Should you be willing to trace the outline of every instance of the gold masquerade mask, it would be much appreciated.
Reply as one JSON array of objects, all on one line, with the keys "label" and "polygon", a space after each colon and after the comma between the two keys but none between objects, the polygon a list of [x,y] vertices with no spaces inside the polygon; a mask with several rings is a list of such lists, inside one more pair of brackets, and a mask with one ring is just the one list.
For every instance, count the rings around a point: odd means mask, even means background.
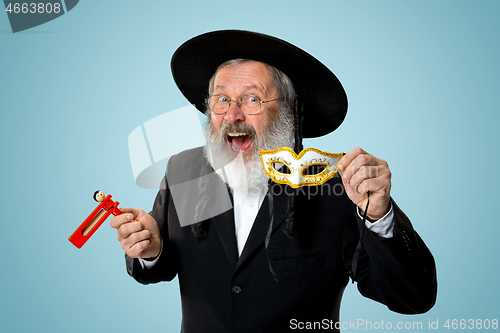
[{"label": "gold masquerade mask", "polygon": [[[340,153],[330,153],[311,148],[304,149],[298,156],[293,150],[287,147],[283,147],[275,150],[260,150],[259,152],[264,170],[269,177],[276,183],[287,184],[293,188],[297,188],[303,186],[321,185],[331,178],[336,174],[338,169],[337,165],[344,154]],[[289,173],[284,173],[277,170],[286,171],[287,167]]]}]

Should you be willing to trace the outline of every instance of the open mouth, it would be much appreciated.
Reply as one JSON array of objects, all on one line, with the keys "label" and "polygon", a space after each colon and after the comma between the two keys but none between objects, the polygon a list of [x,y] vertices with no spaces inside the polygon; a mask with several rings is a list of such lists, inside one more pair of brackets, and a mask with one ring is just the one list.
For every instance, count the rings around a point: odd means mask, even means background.
[{"label": "open mouth", "polygon": [[227,134],[227,140],[230,144],[231,147],[233,151],[238,152],[244,152],[248,150],[252,145],[253,141],[251,137],[248,133],[236,132],[232,132]]}]

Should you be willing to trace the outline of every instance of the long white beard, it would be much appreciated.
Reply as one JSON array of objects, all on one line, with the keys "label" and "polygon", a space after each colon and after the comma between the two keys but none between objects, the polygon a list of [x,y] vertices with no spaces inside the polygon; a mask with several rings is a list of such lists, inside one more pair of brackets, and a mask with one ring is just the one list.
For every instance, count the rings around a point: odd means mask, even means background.
[{"label": "long white beard", "polygon": [[277,119],[270,119],[271,124],[264,131],[263,135],[259,137],[255,135],[252,150],[244,159],[241,154],[235,155],[227,150],[227,145],[225,128],[224,125],[219,133],[214,127],[210,121],[210,114],[209,120],[206,125],[207,132],[204,153],[211,166],[223,181],[233,189],[241,189],[249,191],[253,191],[266,192],[269,178],[264,171],[260,160],[259,149],[270,150],[286,146],[293,149],[293,137],[294,133],[293,124],[293,117],[289,111],[285,109],[279,109]]}]

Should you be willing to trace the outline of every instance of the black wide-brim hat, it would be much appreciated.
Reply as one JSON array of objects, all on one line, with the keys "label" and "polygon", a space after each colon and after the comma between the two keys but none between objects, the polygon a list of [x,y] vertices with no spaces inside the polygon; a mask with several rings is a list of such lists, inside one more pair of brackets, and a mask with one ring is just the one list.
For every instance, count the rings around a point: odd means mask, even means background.
[{"label": "black wide-brim hat", "polygon": [[319,137],[335,130],[343,121],[347,112],[347,96],[339,80],[328,68],[315,58],[301,49],[283,40],[270,36],[253,32],[236,30],[222,30],[207,33],[197,36],[185,42],[177,49],[172,58],[171,65],[173,77],[178,87],[185,97],[201,112],[205,112],[205,101],[207,97],[209,80],[214,74],[219,65],[229,60],[236,59],[249,59],[259,61],[275,67],[285,73],[292,80],[302,111],[302,133],[305,138]]}]

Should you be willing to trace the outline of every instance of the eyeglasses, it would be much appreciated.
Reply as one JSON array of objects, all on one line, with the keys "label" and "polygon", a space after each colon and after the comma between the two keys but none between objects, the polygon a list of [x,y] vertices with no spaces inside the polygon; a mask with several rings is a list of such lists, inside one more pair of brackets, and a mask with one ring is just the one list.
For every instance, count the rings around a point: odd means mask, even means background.
[{"label": "eyeglasses", "polygon": [[229,109],[232,102],[236,102],[239,108],[243,113],[251,115],[257,113],[260,109],[262,104],[278,100],[279,99],[274,99],[266,101],[261,101],[257,96],[253,95],[245,95],[241,97],[237,100],[230,100],[227,96],[221,95],[211,95],[208,100],[208,105],[211,111],[219,115],[225,114]]}]

